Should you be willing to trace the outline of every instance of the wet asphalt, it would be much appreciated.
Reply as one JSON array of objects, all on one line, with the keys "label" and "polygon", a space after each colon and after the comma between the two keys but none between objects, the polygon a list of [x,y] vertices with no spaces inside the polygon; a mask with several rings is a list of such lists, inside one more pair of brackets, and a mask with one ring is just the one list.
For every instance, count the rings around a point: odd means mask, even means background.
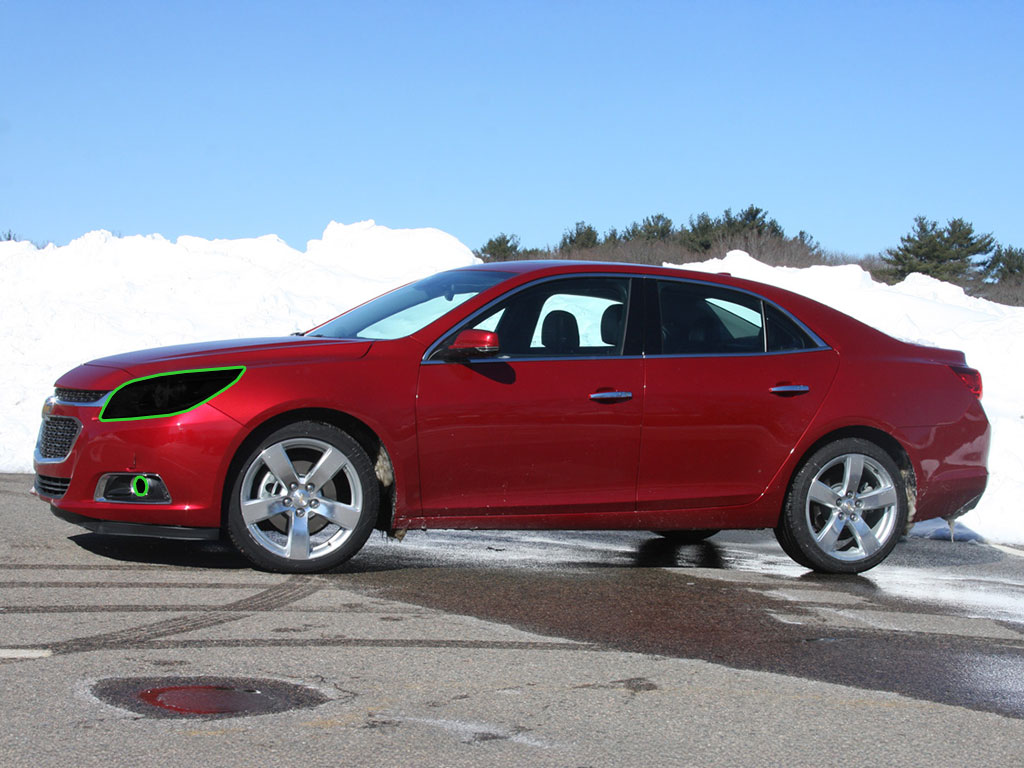
[{"label": "wet asphalt", "polygon": [[[28,476],[0,474],[0,526],[14,534],[0,544],[0,748],[10,765],[63,765],[71,748],[82,765],[163,765],[175,755],[200,753],[224,765],[248,765],[269,755],[283,765],[335,765],[340,753],[353,765],[818,765],[824,749],[846,765],[989,764],[1017,756],[1024,736],[1024,549],[989,546],[961,528],[952,542],[941,525],[902,541],[886,563],[861,576],[821,576],[791,563],[768,532],[722,532],[699,545],[678,545],[646,532],[410,532],[401,544],[377,535],[339,572],[301,577],[260,573],[224,544],[99,537],[58,520],[27,494]],[[190,684],[204,702],[218,686],[236,701],[280,691],[267,715],[252,710],[182,731],[177,712],[155,713],[147,696],[186,697]],[[289,713],[286,698],[290,689],[300,690]],[[48,722],[46,734],[21,724]]]},{"label": "wet asphalt", "polygon": [[[679,545],[647,532],[411,532],[402,543],[375,537],[359,555],[338,572],[318,577],[370,595],[508,625],[530,632],[630,652],[702,660],[739,669],[777,673],[824,682],[897,693],[919,699],[1024,719],[1024,550],[994,549],[961,527],[957,541],[917,536],[905,538],[886,563],[860,576],[818,575],[790,562],[767,531],[723,532],[698,545]],[[227,546],[102,537],[84,533],[70,537],[76,546],[111,559],[210,568],[248,569],[248,564]],[[931,534],[946,535],[945,522]]]}]

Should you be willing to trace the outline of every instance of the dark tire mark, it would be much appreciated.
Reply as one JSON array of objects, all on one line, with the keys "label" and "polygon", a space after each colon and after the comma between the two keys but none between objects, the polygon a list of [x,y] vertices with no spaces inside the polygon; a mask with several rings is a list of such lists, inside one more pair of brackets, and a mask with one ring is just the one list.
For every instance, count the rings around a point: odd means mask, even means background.
[{"label": "dark tire mark", "polygon": [[319,578],[292,577],[253,596],[247,597],[203,613],[184,616],[108,633],[103,633],[36,647],[49,648],[55,655],[107,649],[137,648],[152,640],[233,622],[254,613],[271,611],[285,606],[316,593],[324,586]]}]

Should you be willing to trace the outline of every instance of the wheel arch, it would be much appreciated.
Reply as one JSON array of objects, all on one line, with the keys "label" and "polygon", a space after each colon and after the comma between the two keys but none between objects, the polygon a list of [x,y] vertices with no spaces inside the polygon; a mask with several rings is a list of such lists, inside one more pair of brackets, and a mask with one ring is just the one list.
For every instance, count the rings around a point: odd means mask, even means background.
[{"label": "wheel arch", "polygon": [[916,473],[910,455],[899,441],[890,434],[878,428],[861,425],[854,425],[836,429],[823,435],[807,447],[793,467],[784,489],[787,495],[796,476],[812,455],[825,445],[846,438],[859,438],[875,444],[889,455],[899,468],[903,478],[908,507],[908,528],[914,521],[917,496],[917,486]]},{"label": "wheel arch", "polygon": [[346,432],[364,449],[373,463],[379,486],[379,502],[378,518],[374,528],[387,532],[391,532],[397,492],[394,467],[384,442],[372,428],[360,419],[343,412],[327,408],[302,408],[283,412],[275,415],[253,428],[236,449],[223,478],[221,498],[221,529],[226,530],[230,491],[234,476],[239,470],[245,458],[261,440],[276,430],[288,424],[304,421],[312,421],[328,424]]}]

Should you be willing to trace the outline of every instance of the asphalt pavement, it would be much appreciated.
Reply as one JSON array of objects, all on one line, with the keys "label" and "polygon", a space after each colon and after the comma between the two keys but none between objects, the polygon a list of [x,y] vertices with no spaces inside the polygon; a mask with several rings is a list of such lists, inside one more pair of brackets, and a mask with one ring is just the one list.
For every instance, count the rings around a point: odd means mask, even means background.
[{"label": "asphalt pavement", "polygon": [[820,577],[790,562],[766,532],[720,533],[701,545],[678,546],[646,532],[411,532],[401,544],[375,535],[362,552],[338,573],[298,577],[258,572],[224,544],[102,538],[57,519],[27,492],[31,477],[0,474],[0,657],[0,752],[5,766],[145,766],[184,761],[223,765],[336,766],[818,766],[1019,764],[1024,725],[1024,552],[972,540],[907,539],[882,566],[858,577]]}]

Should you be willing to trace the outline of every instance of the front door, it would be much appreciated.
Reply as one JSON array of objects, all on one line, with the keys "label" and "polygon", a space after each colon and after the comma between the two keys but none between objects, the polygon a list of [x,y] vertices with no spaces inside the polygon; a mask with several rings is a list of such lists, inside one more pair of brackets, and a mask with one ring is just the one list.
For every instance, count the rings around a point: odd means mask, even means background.
[{"label": "front door", "polygon": [[[465,327],[497,332],[501,351],[495,356],[447,362],[440,350],[421,365],[416,405],[423,515],[449,518],[491,516],[486,524],[497,527],[532,524],[521,516],[560,515],[599,516],[610,513],[633,514],[636,502],[636,478],[643,399],[643,362],[627,331],[632,280],[623,276],[551,279],[526,287],[482,312],[449,335],[448,340]],[[542,527],[544,522],[535,516],[532,523]]]}]

